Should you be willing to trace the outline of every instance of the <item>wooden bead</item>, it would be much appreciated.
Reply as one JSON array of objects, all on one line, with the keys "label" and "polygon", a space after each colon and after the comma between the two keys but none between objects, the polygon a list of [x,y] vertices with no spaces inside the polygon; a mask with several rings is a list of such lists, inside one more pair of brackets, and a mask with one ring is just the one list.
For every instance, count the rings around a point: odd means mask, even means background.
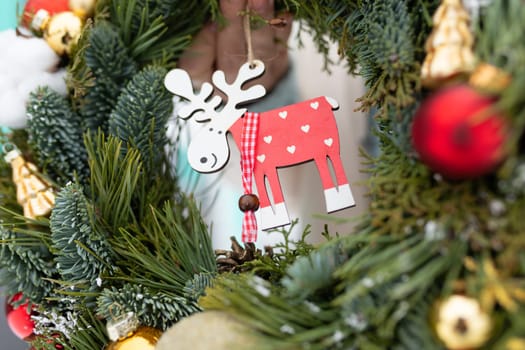
[{"label": "wooden bead", "polygon": [[259,201],[258,197],[254,194],[245,194],[240,197],[238,203],[240,210],[244,212],[249,211],[255,211],[259,209]]}]

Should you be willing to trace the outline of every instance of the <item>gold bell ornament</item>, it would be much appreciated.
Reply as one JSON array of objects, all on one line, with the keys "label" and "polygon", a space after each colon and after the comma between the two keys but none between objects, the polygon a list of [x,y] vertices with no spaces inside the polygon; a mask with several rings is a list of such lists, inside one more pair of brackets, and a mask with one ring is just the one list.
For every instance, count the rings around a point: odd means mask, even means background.
[{"label": "gold bell ornament", "polygon": [[39,216],[47,216],[51,211],[54,206],[55,200],[55,195],[50,183],[38,175],[38,169],[34,164],[26,161],[19,150],[13,144],[7,144],[3,147],[6,154],[4,158],[6,162],[10,163],[12,170],[12,177],[16,187],[17,201],[23,208],[24,216],[28,218],[34,219]]},{"label": "gold bell ornament", "polygon": [[427,55],[422,65],[421,76],[423,85],[427,87],[436,87],[455,77],[470,73],[475,68],[475,57],[473,51],[473,47],[474,39],[469,27],[470,18],[468,13],[462,4],[461,0],[443,0],[433,16],[433,30],[426,42],[425,48]]},{"label": "gold bell ornament", "polygon": [[493,326],[489,314],[482,310],[480,303],[476,299],[457,294],[449,297],[437,303],[435,331],[440,340],[444,343],[447,349],[454,350],[478,349],[486,343],[490,337]]},{"label": "gold bell ornament", "polygon": [[107,325],[107,333],[112,342],[106,348],[106,350],[154,350],[157,342],[162,334],[162,331],[151,327],[144,326],[140,326],[137,316],[131,311],[109,321]]}]

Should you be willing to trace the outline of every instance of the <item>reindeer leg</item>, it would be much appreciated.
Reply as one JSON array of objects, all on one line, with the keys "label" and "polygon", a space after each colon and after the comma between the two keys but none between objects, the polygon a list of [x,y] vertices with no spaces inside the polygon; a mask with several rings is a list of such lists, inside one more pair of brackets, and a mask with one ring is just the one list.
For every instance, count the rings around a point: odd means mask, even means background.
[{"label": "reindeer leg", "polygon": [[[355,202],[344,171],[340,157],[337,155],[331,157],[328,155],[324,155],[321,157],[314,158],[319,171],[324,191],[326,208],[328,213],[355,206]],[[328,161],[331,162],[334,170],[337,183],[334,183],[328,165]]]},{"label": "reindeer leg", "polygon": [[277,227],[286,225],[290,223],[289,216],[285,205],[283,196],[276,169],[272,169],[266,174],[269,186],[272,191],[273,199],[275,203],[273,207],[270,203],[267,188],[264,180],[265,174],[261,172],[255,174],[255,179],[258,191],[260,197],[261,229],[266,230]]}]

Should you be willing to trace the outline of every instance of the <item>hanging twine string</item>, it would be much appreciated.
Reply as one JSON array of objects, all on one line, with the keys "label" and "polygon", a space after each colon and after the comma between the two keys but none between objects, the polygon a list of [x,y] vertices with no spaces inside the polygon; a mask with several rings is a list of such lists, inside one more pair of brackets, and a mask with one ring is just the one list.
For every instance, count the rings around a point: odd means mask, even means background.
[{"label": "hanging twine string", "polygon": [[254,56],[252,41],[251,33],[250,16],[250,11],[248,7],[247,6],[246,13],[243,19],[243,23],[245,38],[247,46],[247,58],[248,62],[252,65],[255,59]]}]

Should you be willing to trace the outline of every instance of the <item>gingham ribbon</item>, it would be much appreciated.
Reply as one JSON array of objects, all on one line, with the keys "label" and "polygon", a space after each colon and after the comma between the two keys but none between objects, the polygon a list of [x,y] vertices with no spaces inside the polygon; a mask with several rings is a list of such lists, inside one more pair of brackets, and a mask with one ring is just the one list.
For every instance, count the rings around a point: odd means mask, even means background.
[{"label": "gingham ribbon", "polygon": [[[241,138],[241,158],[242,180],[244,192],[246,194],[252,194],[252,183],[253,171],[255,164],[255,158],[257,143],[257,137],[259,122],[259,113],[246,112],[244,116],[244,120]],[[255,242],[257,239],[257,224],[254,211],[245,211],[242,226],[242,242]]]}]

